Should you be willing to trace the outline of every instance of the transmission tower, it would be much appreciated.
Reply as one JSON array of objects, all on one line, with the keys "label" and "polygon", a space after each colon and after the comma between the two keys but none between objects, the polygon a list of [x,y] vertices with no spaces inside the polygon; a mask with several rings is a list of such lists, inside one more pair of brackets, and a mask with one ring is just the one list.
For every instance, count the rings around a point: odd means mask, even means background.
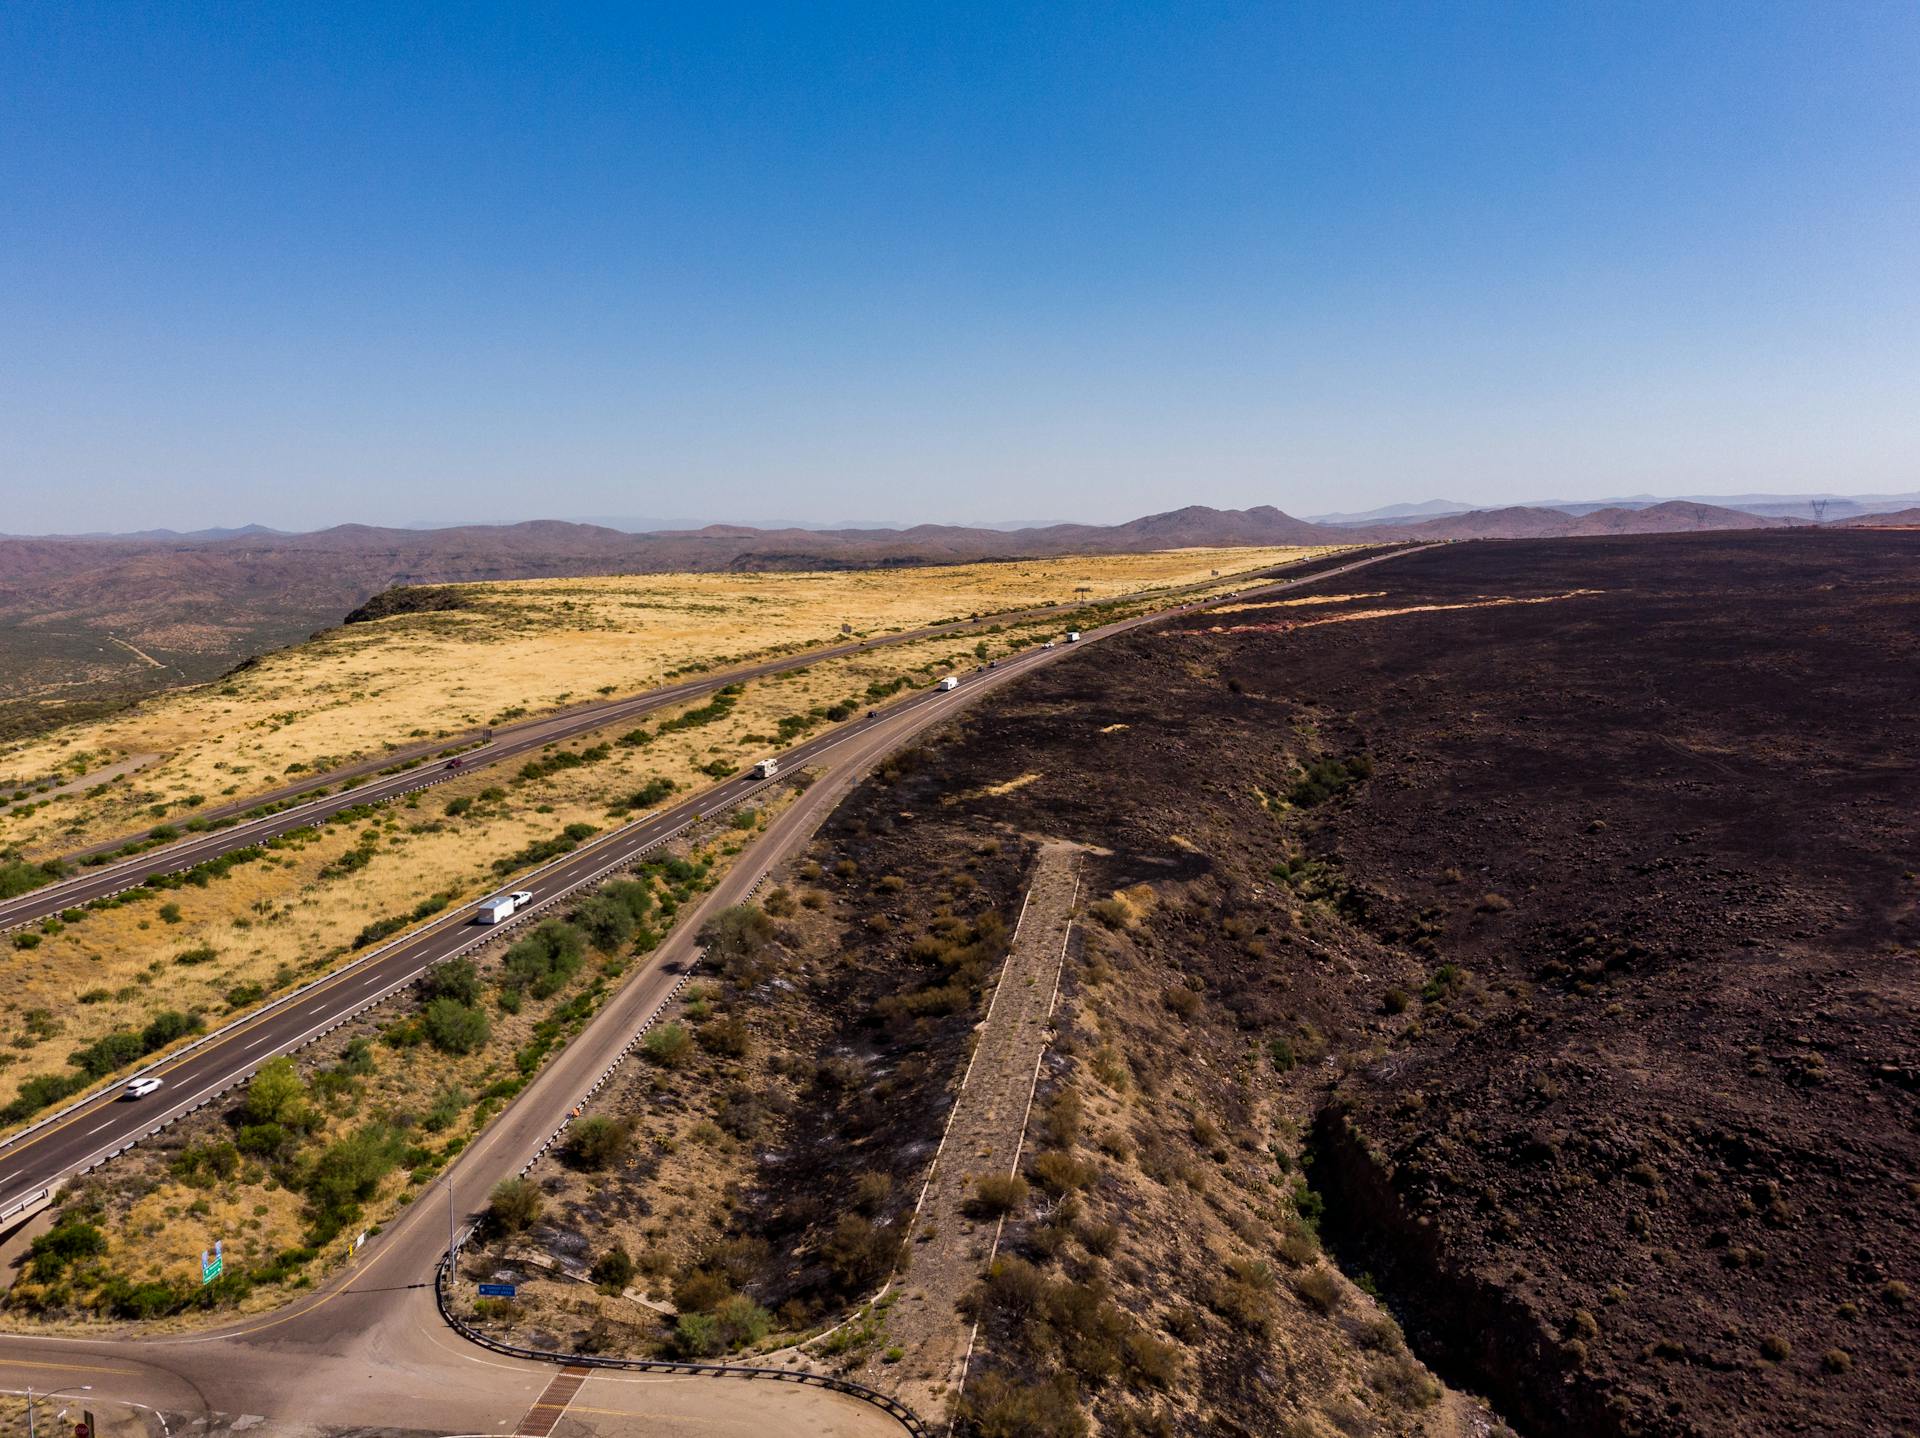
[{"label": "transmission tower", "polygon": [[1811,500],[1810,504],[1816,524],[1824,523],[1827,510],[1830,501],[1823,499]]}]

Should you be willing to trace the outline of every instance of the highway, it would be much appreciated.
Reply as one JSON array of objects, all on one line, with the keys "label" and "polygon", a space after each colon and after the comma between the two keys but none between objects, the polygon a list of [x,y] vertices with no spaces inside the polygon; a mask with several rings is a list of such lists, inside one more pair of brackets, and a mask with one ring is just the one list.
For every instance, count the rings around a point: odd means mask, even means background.
[{"label": "highway", "polygon": [[[871,650],[953,635],[980,633],[995,624],[1015,624],[1084,610],[1087,604],[1060,603],[825,646],[675,683],[622,699],[598,702],[493,731],[485,742],[479,730],[401,749],[234,803],[197,812],[197,819],[218,820],[355,779],[353,787],[307,800],[272,814],[186,837],[115,862],[83,869],[67,878],[0,903],[0,933],[126,890],[152,877],[178,871],[309,824],[320,823],[349,807],[392,799],[446,780],[454,775],[532,755],[545,746],[714,694],[723,687]],[[1314,560],[1308,559],[1236,576],[1146,591],[1107,602],[1152,602],[1239,581],[1247,583]],[[428,757],[475,741],[482,745],[461,754],[459,771]],[[71,861],[111,851],[144,835],[132,835],[65,856]],[[377,771],[418,759],[424,762],[398,773],[382,775]]]},{"label": "highway", "polygon": [[[708,917],[747,898],[769,870],[798,852],[856,782],[899,746],[1036,667],[1067,660],[1085,646],[1162,619],[1158,614],[1118,622],[1051,650],[1037,647],[963,680],[955,691],[927,690],[784,752],[781,776],[765,781],[738,779],[634,823],[515,882],[547,909],[695,821],[808,767],[818,775],[694,906],[576,1039],[558,1052],[431,1188],[387,1225],[334,1280],[275,1313],[248,1318],[213,1332],[132,1340],[125,1333],[86,1339],[0,1335],[0,1387],[93,1385],[102,1402],[142,1402],[182,1418],[211,1420],[195,1432],[226,1433],[216,1416],[257,1415],[285,1424],[360,1425],[451,1433],[511,1433],[538,1400],[554,1369],[475,1349],[445,1327],[433,1305],[430,1279],[453,1226],[475,1219],[494,1183],[522,1170],[698,963],[697,935]],[[117,1102],[110,1093],[0,1148],[0,1210],[135,1141],[161,1123],[241,1081],[269,1057],[292,1049],[413,981],[424,968],[537,919],[537,908],[496,929],[471,925],[470,907],[384,948],[153,1068],[167,1086],[145,1102]],[[894,1421],[850,1398],[784,1385],[597,1372],[572,1400],[567,1419],[579,1431],[608,1435],[798,1433],[870,1438],[901,1432]],[[1246,599],[1328,580],[1411,551],[1398,549],[1296,579],[1242,590]]]}]

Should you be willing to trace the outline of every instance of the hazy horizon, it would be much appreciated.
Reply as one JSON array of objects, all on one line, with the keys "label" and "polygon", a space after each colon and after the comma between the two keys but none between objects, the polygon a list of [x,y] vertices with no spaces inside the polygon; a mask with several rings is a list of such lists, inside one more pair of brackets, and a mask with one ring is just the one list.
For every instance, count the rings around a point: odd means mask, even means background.
[{"label": "hazy horizon", "polygon": [[1920,15],[1907,6],[1372,8],[978,6],[947,16],[882,6],[532,15],[511,8],[379,11],[23,3],[0,11],[0,173],[12,201],[0,214],[0,530],[21,533],[409,523],[439,513],[490,523],[556,515],[870,516],[961,524],[987,513],[1113,522],[1194,502],[1313,515],[1442,497],[1493,506],[1558,495],[1908,492],[1920,485],[1920,89]]}]

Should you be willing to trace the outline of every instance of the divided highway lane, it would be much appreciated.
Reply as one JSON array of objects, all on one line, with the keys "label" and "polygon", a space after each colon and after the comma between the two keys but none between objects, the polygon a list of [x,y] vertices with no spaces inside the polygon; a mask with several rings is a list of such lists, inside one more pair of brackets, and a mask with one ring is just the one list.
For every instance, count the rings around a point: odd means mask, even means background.
[{"label": "divided highway lane", "polygon": [[[155,876],[175,872],[308,824],[323,822],[348,807],[395,798],[446,780],[452,771],[439,761],[364,782],[339,793],[318,797],[275,814],[187,838],[113,864],[96,867],[0,904],[0,932],[121,892]],[[461,755],[461,771],[496,765],[537,751],[544,746],[714,693],[722,687],[861,652],[977,630],[988,624],[1016,623],[1083,610],[1085,605],[1063,603],[1033,608],[824,647],[655,689],[638,696],[588,705],[561,714],[494,730],[491,742]],[[200,818],[218,818],[289,798],[322,784],[328,785],[480,738],[471,732],[400,751],[241,802],[201,812]],[[1128,599],[1162,598],[1207,589],[1227,581],[1212,579],[1199,583],[1143,592]],[[1300,560],[1243,576],[1249,583],[1311,560]],[[118,847],[119,841],[80,852],[78,858]]]},{"label": "divided highway lane", "polygon": [[[410,984],[427,968],[524,924],[570,892],[634,860],[702,817],[739,803],[784,779],[733,779],[623,828],[511,882],[534,893],[534,902],[506,926],[478,926],[471,922],[476,906],[470,903],[430,926],[401,938],[145,1071],[166,1081],[158,1093],[144,1100],[123,1100],[118,1086],[0,1145],[0,1213],[139,1141],[164,1124],[234,1086],[270,1058],[295,1049]],[[923,690],[880,711],[877,719],[851,723],[785,750],[778,757],[789,772],[843,748],[862,759],[898,746],[982,692],[1081,648],[1167,617],[1164,612],[1124,620],[1087,633],[1081,644],[1029,649],[985,673],[968,675],[955,691]],[[1240,590],[1242,600],[1321,582],[1408,552],[1397,549],[1295,579]],[[668,946],[637,974],[622,991],[649,991],[660,982]],[[607,1061],[627,1038],[595,1023],[576,1043],[610,1032]],[[816,818],[825,816],[819,807],[842,788],[837,783],[799,807]]]}]

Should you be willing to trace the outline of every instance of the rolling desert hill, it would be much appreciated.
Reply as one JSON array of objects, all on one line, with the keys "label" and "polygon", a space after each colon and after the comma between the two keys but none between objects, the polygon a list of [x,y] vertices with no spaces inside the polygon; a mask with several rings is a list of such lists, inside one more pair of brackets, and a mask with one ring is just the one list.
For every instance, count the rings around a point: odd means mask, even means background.
[{"label": "rolling desert hill", "polygon": [[1920,527],[1920,505],[1898,511],[1857,516],[1836,522],[1840,527],[1853,528],[1911,528]]}]

